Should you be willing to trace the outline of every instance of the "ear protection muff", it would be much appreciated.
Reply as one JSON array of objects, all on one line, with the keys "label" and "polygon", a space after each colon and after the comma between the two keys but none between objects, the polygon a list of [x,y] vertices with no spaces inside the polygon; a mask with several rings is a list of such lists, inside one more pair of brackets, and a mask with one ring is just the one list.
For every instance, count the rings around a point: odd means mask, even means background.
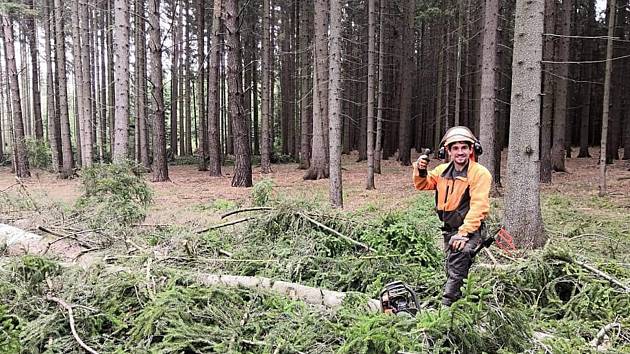
[{"label": "ear protection muff", "polygon": [[473,145],[473,150],[475,154],[475,156],[479,156],[482,155],[483,151],[482,145],[481,144],[479,140],[476,140],[474,144]]},{"label": "ear protection muff", "polygon": [[[483,151],[483,149],[481,144],[479,140],[475,140],[472,147],[474,152],[475,157],[482,155]],[[442,160],[446,159],[446,147],[443,145],[441,145],[437,153],[437,155],[438,159]]]},{"label": "ear protection muff", "polygon": [[443,160],[446,158],[446,148],[443,146],[441,146],[438,151],[437,154],[438,159]]}]

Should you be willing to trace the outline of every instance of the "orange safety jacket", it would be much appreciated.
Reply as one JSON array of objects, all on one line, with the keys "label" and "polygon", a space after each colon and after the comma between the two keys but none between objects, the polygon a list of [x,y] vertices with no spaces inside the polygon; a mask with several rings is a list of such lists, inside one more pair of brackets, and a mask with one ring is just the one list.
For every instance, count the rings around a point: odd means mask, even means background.
[{"label": "orange safety jacket", "polygon": [[478,163],[471,160],[463,171],[454,174],[455,170],[453,162],[441,164],[427,173],[427,177],[420,177],[416,163],[414,163],[413,174],[413,181],[416,190],[435,190],[436,208],[440,220],[444,222],[446,228],[452,231],[458,230],[460,234],[471,234],[478,230],[489,211],[489,193],[492,181],[492,176],[486,168]]}]

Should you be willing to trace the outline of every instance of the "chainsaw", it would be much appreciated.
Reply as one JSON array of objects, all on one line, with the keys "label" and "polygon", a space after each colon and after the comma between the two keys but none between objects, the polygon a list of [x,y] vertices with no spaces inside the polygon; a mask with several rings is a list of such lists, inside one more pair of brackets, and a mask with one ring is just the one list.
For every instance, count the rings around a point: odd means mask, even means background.
[{"label": "chainsaw", "polygon": [[415,291],[401,281],[394,281],[386,285],[380,293],[380,298],[381,308],[384,313],[393,314],[400,316],[415,316],[419,309],[419,305]]}]

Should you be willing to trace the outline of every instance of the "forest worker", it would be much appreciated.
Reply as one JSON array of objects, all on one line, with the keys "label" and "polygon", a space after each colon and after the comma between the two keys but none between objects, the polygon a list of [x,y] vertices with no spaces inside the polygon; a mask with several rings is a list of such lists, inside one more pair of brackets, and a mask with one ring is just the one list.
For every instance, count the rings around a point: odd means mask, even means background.
[{"label": "forest worker", "polygon": [[445,285],[443,297],[443,304],[449,306],[461,297],[461,288],[463,281],[468,275],[474,256],[482,241],[481,234],[484,220],[488,214],[489,208],[489,195],[492,179],[491,175],[485,167],[476,162],[476,157],[481,154],[481,145],[474,135],[466,126],[456,126],[449,129],[441,140],[440,146],[443,157],[447,153],[450,158],[450,162],[441,164],[427,173],[428,157],[423,154],[413,165],[413,182],[416,190],[435,190],[436,210],[440,220],[444,223],[442,228],[444,239],[444,246],[446,253],[446,263],[447,281]]}]

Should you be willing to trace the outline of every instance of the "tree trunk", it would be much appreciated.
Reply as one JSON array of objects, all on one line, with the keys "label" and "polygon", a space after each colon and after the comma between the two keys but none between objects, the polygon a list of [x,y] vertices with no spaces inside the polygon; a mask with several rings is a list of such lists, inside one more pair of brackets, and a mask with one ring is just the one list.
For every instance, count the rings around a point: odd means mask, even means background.
[{"label": "tree trunk", "polygon": [[[462,33],[464,29],[463,22],[463,3],[458,4],[458,15],[457,38],[456,67],[455,97],[454,124],[456,126],[460,125],[460,114],[461,94],[462,88],[461,90],[462,52],[462,47],[463,37]],[[496,32],[496,26],[495,28],[495,34]],[[496,47],[495,50],[496,53]],[[482,85],[483,88],[483,82]]]},{"label": "tree trunk", "polygon": [[[584,100],[580,116],[580,148],[578,158],[591,158],[588,148],[589,146],[589,130],[591,114],[591,103],[592,89],[591,85],[593,64],[588,64],[583,66],[582,88],[583,90],[582,99]],[[582,60],[588,61],[593,60],[594,56],[593,44],[592,39],[584,39],[582,49],[583,53]],[[595,5],[593,1],[591,6],[589,4],[589,20],[587,26],[591,27],[591,16],[594,22],[595,19]],[[587,28],[585,35],[591,35],[591,28]]]},{"label": "tree trunk", "polygon": [[165,118],[163,96],[162,71],[162,47],[160,25],[160,4],[159,0],[148,0],[148,7],[149,33],[149,57],[151,61],[150,66],[150,82],[152,86],[151,102],[154,110],[153,121],[153,181],[158,182],[169,181],[166,151]]},{"label": "tree trunk", "polygon": [[[552,164],[551,157],[552,135],[552,124],[553,120],[555,88],[556,78],[554,74],[555,69],[553,64],[545,64],[544,83],[541,130],[541,148],[540,153],[541,165],[541,183],[551,183],[552,179]],[[556,11],[556,0],[545,0],[545,29],[546,33],[555,33]],[[555,39],[549,35],[544,38],[544,45],[543,54],[546,61],[553,61],[555,52]]]},{"label": "tree trunk", "polygon": [[401,72],[400,114],[399,135],[399,154],[398,158],[403,166],[407,166],[411,165],[410,151],[411,147],[411,116],[413,80],[408,79],[414,76],[412,74],[413,69],[414,41],[415,7],[415,0],[408,0],[405,9],[405,26],[403,30],[403,46]]},{"label": "tree trunk", "polygon": [[51,45],[51,34],[54,34],[54,20],[51,11],[51,5],[49,0],[45,0],[43,5],[44,15],[43,27],[45,39],[44,50],[47,76],[46,83],[46,100],[48,128],[48,138],[51,149],[52,167],[54,172],[59,172],[61,168],[62,164],[61,139],[60,134],[59,118],[54,107],[56,106],[54,84],[54,74],[52,69],[53,57],[53,48]]},{"label": "tree trunk", "polygon": [[88,5],[83,1],[79,7],[80,43],[84,44],[80,46],[82,76],[81,74],[83,92],[81,96],[83,100],[82,104],[83,112],[83,125],[82,130],[83,134],[82,141],[82,150],[83,166],[88,167],[92,165],[93,159],[93,118],[92,103],[93,99],[92,94],[92,84],[90,64],[91,62],[89,49],[91,40],[89,36],[88,11]]},{"label": "tree trunk", "polygon": [[376,0],[368,0],[368,58],[367,91],[367,165],[368,165],[366,189],[370,190],[375,189],[374,176],[374,109],[375,87],[375,41],[376,11],[375,4]]},{"label": "tree trunk", "polygon": [[342,57],[341,44],[342,9],[341,0],[330,0],[330,22],[329,41],[330,45],[329,68],[329,91],[328,98],[329,116],[330,120],[329,124],[330,130],[329,138],[330,160],[330,176],[329,195],[331,205],[336,208],[343,208],[342,183],[341,160],[341,127],[342,123],[341,112],[341,91],[342,87],[341,66]]},{"label": "tree trunk", "polygon": [[434,145],[436,148],[436,153],[440,146],[439,146],[442,136],[442,129],[441,125],[442,119],[442,97],[443,75],[443,53],[440,49],[437,54],[437,81],[436,86],[437,94],[435,107],[434,134]]},{"label": "tree trunk", "polygon": [[[39,80],[39,66],[38,57],[37,34],[35,23],[35,18],[32,16],[25,16],[25,29],[28,37],[28,41],[31,59],[30,63],[32,72],[31,74],[32,98],[32,110],[35,129],[35,135],[36,139],[41,140],[43,137],[43,128],[41,110],[41,102]],[[33,0],[27,0],[26,5],[32,10],[34,9],[33,4]]]},{"label": "tree trunk", "polygon": [[[496,145],[496,125],[499,111],[497,106],[496,99],[497,92],[496,87],[497,80],[496,76],[497,40],[497,31],[499,16],[499,0],[487,0],[485,7],[482,63],[481,82],[480,125],[480,141],[484,149],[484,153],[479,157],[479,161],[488,169],[492,176],[494,181],[498,181],[500,172],[495,169],[496,160],[501,158],[500,149],[497,153]],[[496,192],[496,182],[493,188]]]},{"label": "tree trunk", "polygon": [[178,90],[179,86],[178,76],[179,58],[180,50],[181,46],[180,42],[181,40],[180,36],[181,20],[182,16],[178,11],[178,1],[174,0],[172,6],[172,15],[171,19],[173,28],[173,50],[171,66],[171,97],[170,138],[170,145],[172,156],[176,156],[184,151],[178,151],[178,114],[178,108],[179,94]]},{"label": "tree trunk", "polygon": [[9,15],[2,14],[2,21],[4,37],[5,62],[11,95],[12,113],[14,142],[14,149],[15,153],[13,157],[16,176],[20,178],[26,178],[31,176],[29,168],[29,164],[24,135],[24,129],[21,104],[20,93],[17,70],[15,60],[14,40],[13,31],[13,22]]},{"label": "tree trunk", "polygon": [[220,40],[222,4],[222,0],[214,0],[213,13],[209,59],[208,91],[209,99],[207,116],[208,126],[208,169],[210,176],[221,176],[221,161],[220,140],[219,117],[219,110],[218,73],[220,62]]},{"label": "tree trunk", "polygon": [[243,94],[241,82],[241,70],[239,16],[237,2],[239,0],[225,0],[225,18],[226,38],[227,68],[229,112],[234,134],[234,144],[235,160],[234,173],[231,184],[234,187],[252,187],[252,180],[251,156],[247,124],[243,107]]},{"label": "tree trunk", "polygon": [[603,102],[602,109],[602,130],[600,148],[600,172],[599,196],[605,196],[607,190],[606,171],[606,165],[609,116],[610,100],[610,90],[612,71],[613,39],[615,24],[616,4],[615,0],[608,0],[608,34],[606,56]]},{"label": "tree trunk", "polygon": [[137,76],[138,74],[136,102],[137,112],[137,124],[136,128],[139,132],[138,137],[139,141],[138,145],[139,151],[139,162],[148,170],[151,166],[149,151],[149,137],[147,117],[147,70],[145,21],[144,1],[140,0],[136,0],[136,7],[138,26],[137,30],[138,34],[137,47]]},{"label": "tree trunk", "polygon": [[128,111],[129,95],[129,7],[128,0],[114,0],[114,10],[113,51],[116,57],[116,61],[114,70],[115,92],[114,133],[114,146],[112,156],[114,162],[121,163],[128,158],[128,127],[129,115]]},{"label": "tree trunk", "polygon": [[385,2],[384,0],[380,0],[379,9],[379,43],[378,66],[377,108],[375,145],[374,152],[374,172],[380,174],[381,174],[381,165],[383,133],[383,129],[384,99],[383,100],[385,84],[385,50],[384,46],[385,32],[384,22]]},{"label": "tree trunk", "polygon": [[[105,47],[106,39],[105,41],[106,33],[106,26],[107,22],[105,13],[101,12],[99,15],[99,24],[101,28],[101,34],[99,37],[100,59],[101,90],[100,95],[101,96],[100,103],[100,108],[101,112],[100,117],[100,123],[98,127],[98,135],[97,142],[99,154],[101,162],[105,161],[105,154],[107,150],[106,146],[107,134],[107,70],[105,58]],[[111,51],[108,47],[107,52]],[[102,8],[105,8],[104,4]]]},{"label": "tree trunk", "polygon": [[261,121],[261,172],[263,173],[271,173],[271,155],[272,147],[271,143],[270,90],[270,61],[271,57],[270,52],[270,0],[263,0],[262,55],[261,65],[262,77],[261,90],[262,102],[261,113],[262,111]]},{"label": "tree trunk", "polygon": [[184,104],[185,112],[185,143],[186,155],[190,156],[193,154],[192,141],[192,126],[191,103],[191,94],[192,90],[191,83],[191,60],[192,55],[190,34],[191,30],[191,25],[189,8],[190,0],[186,0],[182,7],[186,13],[185,38],[186,56],[185,54],[184,72],[183,79],[185,83],[185,100]]},{"label": "tree trunk", "polygon": [[197,46],[198,56],[197,89],[197,115],[199,122],[199,150],[198,171],[207,171],[208,169],[207,159],[208,155],[208,134],[207,117],[205,113],[204,85],[205,77],[205,71],[204,67],[205,63],[204,38],[204,19],[205,15],[204,0],[197,0]]},{"label": "tree trunk", "polygon": [[[551,156],[552,162],[552,167],[554,171],[566,172],[565,163],[566,150],[565,148],[567,112],[567,106],[568,64],[557,64],[559,65],[556,71],[558,80],[556,82],[554,110],[553,140]],[[567,36],[571,35],[571,21],[573,9],[573,0],[564,0],[562,4],[562,23],[560,27],[560,35]],[[560,37],[560,42],[557,61],[562,62],[566,62],[569,57],[569,51],[570,39],[567,37]]]},{"label": "tree trunk", "polygon": [[304,6],[300,9],[304,9],[300,16],[300,49],[299,47],[300,57],[299,73],[300,81],[300,104],[301,110],[300,114],[301,118],[300,151],[300,160],[299,169],[308,169],[310,165],[311,146],[313,123],[312,116],[312,94],[308,95],[312,90],[313,85],[309,80],[312,71],[310,63],[311,61],[309,52],[307,49],[310,45],[310,34],[313,30],[312,28],[311,15],[310,11],[306,12],[312,7],[308,6]]},{"label": "tree trunk", "polygon": [[54,0],[55,10],[55,31],[56,71],[59,89],[58,94],[61,139],[62,145],[62,161],[61,178],[71,178],[74,174],[74,158],[72,150],[70,123],[68,112],[68,101],[66,77],[66,71],[65,40],[63,12],[63,6],[61,0]]},{"label": "tree trunk", "polygon": [[76,126],[75,124],[78,159],[77,163],[81,166],[87,165],[84,159],[86,146],[82,143],[87,140],[84,136],[87,116],[84,107],[84,102],[83,97],[84,91],[83,87],[84,83],[83,76],[81,50],[80,31],[79,0],[74,0],[71,5],[72,41],[72,49],[76,102],[74,111]]},{"label": "tree trunk", "polygon": [[544,21],[544,0],[517,0],[516,4],[514,38],[512,94],[511,103],[511,121],[509,134],[508,171],[509,176],[505,198],[504,224],[520,248],[529,248],[542,247],[546,241],[540,209],[539,160],[538,156],[539,144],[540,102],[542,43],[542,36]]},{"label": "tree trunk", "polygon": [[327,42],[328,24],[328,0],[315,0],[314,21],[315,26],[314,33],[313,76],[313,131],[311,161],[310,166],[304,177],[305,180],[313,180],[327,178],[329,174],[328,163],[328,141],[326,131],[328,127],[328,46]]}]

